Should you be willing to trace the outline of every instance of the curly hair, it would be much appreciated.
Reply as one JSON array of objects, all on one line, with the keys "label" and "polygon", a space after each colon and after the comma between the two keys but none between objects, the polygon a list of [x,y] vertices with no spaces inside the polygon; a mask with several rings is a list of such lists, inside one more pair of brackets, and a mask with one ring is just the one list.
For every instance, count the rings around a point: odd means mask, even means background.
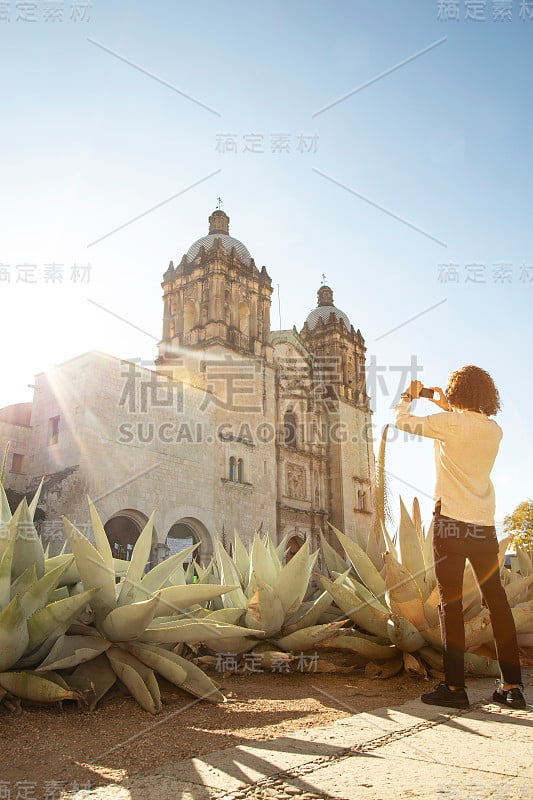
[{"label": "curly hair", "polygon": [[476,366],[467,365],[451,373],[448,380],[446,396],[449,403],[457,408],[482,412],[488,416],[497,414],[501,407],[499,392],[488,372]]}]

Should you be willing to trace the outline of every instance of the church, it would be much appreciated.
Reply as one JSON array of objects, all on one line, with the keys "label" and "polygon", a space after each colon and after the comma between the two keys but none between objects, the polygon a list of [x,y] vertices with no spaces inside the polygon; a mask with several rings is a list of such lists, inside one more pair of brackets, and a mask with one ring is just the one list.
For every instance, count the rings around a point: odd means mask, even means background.
[{"label": "church", "polygon": [[190,246],[176,266],[172,260],[163,276],[163,326],[154,368],[92,350],[35,376],[33,402],[12,405],[0,410],[0,448],[9,445],[4,484],[15,493],[32,493],[44,475],[39,530],[52,555],[64,542],[62,514],[90,536],[87,494],[95,502],[116,556],[127,559],[149,516],[155,511],[151,559],[152,565],[193,542],[198,544],[198,556],[204,564],[211,559],[216,538],[228,547],[235,528],[246,542],[256,530],[270,533],[276,542],[287,535],[289,552],[294,554],[306,538],[315,550],[321,531],[331,540],[328,521],[363,545],[373,525],[375,473],[369,398],[365,392],[365,340],[346,314],[335,306],[331,287],[320,285],[317,305],[309,313],[300,330],[270,330],[272,282],[265,266],[258,268],[246,245],[229,234],[229,216],[218,207],[209,217],[209,231]]}]

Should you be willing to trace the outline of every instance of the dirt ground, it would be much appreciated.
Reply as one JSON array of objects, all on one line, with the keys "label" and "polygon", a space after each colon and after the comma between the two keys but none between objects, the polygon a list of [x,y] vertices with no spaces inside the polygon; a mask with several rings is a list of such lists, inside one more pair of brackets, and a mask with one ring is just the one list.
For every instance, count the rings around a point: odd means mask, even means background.
[{"label": "dirt ground", "polygon": [[[12,797],[30,797],[34,800],[57,800],[61,790],[71,791],[123,780],[131,775],[147,773],[167,763],[254,741],[271,739],[305,728],[325,725],[345,716],[387,705],[396,705],[415,697],[428,688],[428,682],[403,675],[385,680],[371,680],[358,673],[345,674],[329,673],[252,674],[217,676],[228,702],[218,705],[197,700],[161,680],[164,709],[156,718],[145,712],[129,697],[117,696],[104,700],[94,712],[82,712],[73,704],[64,704],[63,711],[56,707],[24,707],[19,715],[0,708],[0,787],[10,785]],[[26,794],[20,794],[20,788],[24,783]]]}]

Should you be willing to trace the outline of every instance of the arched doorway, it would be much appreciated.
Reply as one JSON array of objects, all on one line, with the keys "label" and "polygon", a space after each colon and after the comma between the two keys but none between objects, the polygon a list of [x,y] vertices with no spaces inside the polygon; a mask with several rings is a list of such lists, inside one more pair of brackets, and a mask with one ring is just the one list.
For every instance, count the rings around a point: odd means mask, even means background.
[{"label": "arched doorway", "polygon": [[201,564],[207,563],[213,555],[213,546],[212,539],[205,525],[197,519],[193,517],[183,517],[175,522],[170,528],[167,535],[166,542],[169,557],[195,544],[199,545],[190,557],[186,560],[185,564],[189,563],[192,557]]},{"label": "arched doorway", "polygon": [[[195,533],[194,529],[188,524],[184,522],[178,522],[171,527],[168,533],[166,542],[168,550],[168,557],[172,556],[193,545],[199,543],[199,540]],[[193,555],[188,557],[183,565],[189,564],[193,557],[198,558],[198,547]]]},{"label": "arched doorway", "polygon": [[304,542],[304,538],[299,535],[292,535],[287,542],[285,554],[285,560],[286,562],[290,561],[295,554],[299,551],[302,546]]},{"label": "arched doorway", "polygon": [[[147,522],[148,518],[140,512],[132,509],[120,510],[115,514],[105,523],[104,528],[110,544],[113,556],[125,560],[131,560],[133,549],[139,536]],[[152,546],[158,540],[154,531],[152,535]],[[150,560],[153,558],[151,553]]]}]

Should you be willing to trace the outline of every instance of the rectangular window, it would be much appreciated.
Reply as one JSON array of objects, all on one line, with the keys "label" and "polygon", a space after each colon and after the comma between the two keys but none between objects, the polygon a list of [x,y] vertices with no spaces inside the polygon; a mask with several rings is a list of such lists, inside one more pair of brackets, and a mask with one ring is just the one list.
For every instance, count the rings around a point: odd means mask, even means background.
[{"label": "rectangular window", "polygon": [[50,444],[57,444],[59,435],[59,430],[60,416],[56,416],[51,418],[50,419]]},{"label": "rectangular window", "polygon": [[22,473],[23,469],[23,454],[13,453],[11,471],[15,473]]}]

